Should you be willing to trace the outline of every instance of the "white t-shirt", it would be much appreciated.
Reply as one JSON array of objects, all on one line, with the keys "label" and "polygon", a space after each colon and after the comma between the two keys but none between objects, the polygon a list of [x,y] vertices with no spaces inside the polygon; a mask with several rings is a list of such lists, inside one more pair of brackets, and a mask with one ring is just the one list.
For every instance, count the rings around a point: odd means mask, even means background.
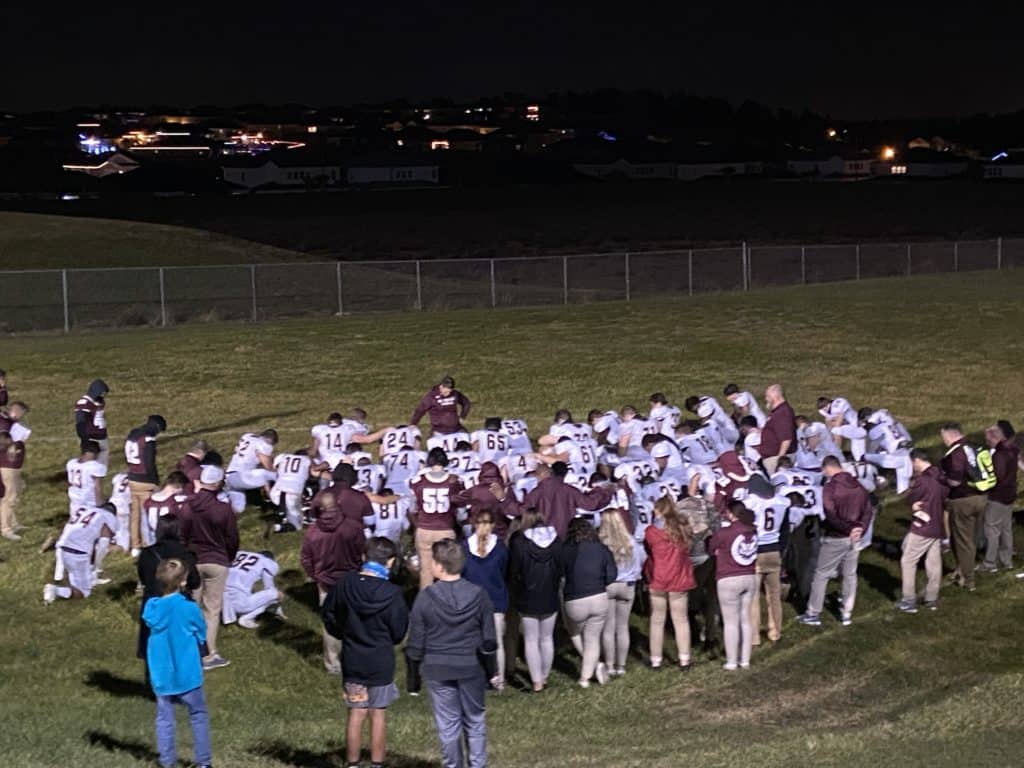
[{"label": "white t-shirt", "polygon": [[471,442],[474,446],[480,462],[492,462],[497,463],[511,451],[511,437],[503,431],[481,429],[473,432],[471,436]]},{"label": "white t-shirt", "polygon": [[503,432],[509,436],[510,442],[509,453],[527,453],[532,451],[532,446],[528,432],[527,423],[521,419],[504,419],[501,423]]},{"label": "white t-shirt", "polygon": [[254,433],[244,433],[239,441],[228,466],[228,472],[239,472],[250,471],[261,466],[259,455],[273,456],[273,445],[266,439]]},{"label": "white t-shirt", "polygon": [[97,498],[94,479],[106,476],[107,468],[97,460],[83,461],[77,458],[67,461],[66,468],[69,500],[73,506],[86,507],[95,507],[102,503],[101,499]]},{"label": "white t-shirt", "polygon": [[279,569],[279,564],[274,560],[259,553],[241,550],[236,555],[228,574],[225,588],[246,594],[250,594],[257,582],[262,581],[263,589],[275,589],[274,579]]},{"label": "white t-shirt", "polygon": [[277,476],[275,483],[272,489],[272,494],[282,493],[296,495],[301,495],[310,476],[311,461],[309,457],[301,455],[287,453],[283,453],[274,458],[274,466]]},{"label": "white t-shirt", "polygon": [[108,511],[98,507],[81,507],[72,512],[69,522],[64,527],[57,546],[74,549],[91,555],[95,544],[105,526],[114,534],[118,528],[116,516]]}]

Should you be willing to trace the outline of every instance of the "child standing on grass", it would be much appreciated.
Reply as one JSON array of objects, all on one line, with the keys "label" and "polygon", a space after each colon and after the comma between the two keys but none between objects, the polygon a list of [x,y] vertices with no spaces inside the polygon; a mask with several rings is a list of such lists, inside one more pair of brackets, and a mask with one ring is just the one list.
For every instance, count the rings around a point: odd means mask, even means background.
[{"label": "child standing on grass", "polygon": [[188,711],[193,735],[195,762],[200,768],[209,768],[212,760],[208,713],[202,686],[203,678],[200,646],[206,643],[206,624],[198,606],[184,596],[189,571],[180,559],[163,560],[158,567],[156,575],[162,596],[148,600],[143,611],[143,620],[150,628],[147,655],[151,684],[157,699],[156,730],[160,764],[166,768],[177,765],[175,737],[175,703],[183,703]]}]

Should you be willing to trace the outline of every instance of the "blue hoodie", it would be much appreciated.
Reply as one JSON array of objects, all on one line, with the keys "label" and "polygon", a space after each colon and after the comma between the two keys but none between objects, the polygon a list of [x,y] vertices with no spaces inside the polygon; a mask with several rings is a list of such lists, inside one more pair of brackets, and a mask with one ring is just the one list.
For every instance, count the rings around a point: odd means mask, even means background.
[{"label": "blue hoodie", "polygon": [[206,641],[206,625],[198,606],[179,592],[165,597],[151,599],[146,602],[142,617],[151,630],[147,650],[147,659],[152,687],[156,695],[167,696],[181,694],[202,687],[203,677],[199,646]]}]

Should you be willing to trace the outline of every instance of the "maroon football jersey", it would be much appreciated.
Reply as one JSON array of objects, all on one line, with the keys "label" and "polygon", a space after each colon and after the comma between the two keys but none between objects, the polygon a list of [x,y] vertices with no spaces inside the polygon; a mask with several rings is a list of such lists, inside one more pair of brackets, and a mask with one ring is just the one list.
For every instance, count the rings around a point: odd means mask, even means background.
[{"label": "maroon football jersey", "polygon": [[422,475],[409,486],[415,494],[417,505],[416,526],[425,530],[448,531],[455,529],[456,517],[456,508],[451,502],[452,497],[463,489],[463,484],[457,477],[450,475],[440,482],[431,481],[427,475]]}]

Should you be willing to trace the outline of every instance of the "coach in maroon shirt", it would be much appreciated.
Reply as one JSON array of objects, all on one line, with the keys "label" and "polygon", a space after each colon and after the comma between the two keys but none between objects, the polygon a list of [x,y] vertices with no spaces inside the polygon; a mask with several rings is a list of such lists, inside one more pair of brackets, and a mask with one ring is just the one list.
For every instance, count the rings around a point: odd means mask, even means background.
[{"label": "coach in maroon shirt", "polygon": [[[329,494],[322,498],[322,506],[315,524],[306,532],[300,555],[301,564],[308,577],[316,583],[321,607],[331,587],[346,573],[359,570],[362,566],[365,547],[365,536],[361,520],[356,520],[343,514],[334,496]],[[341,641],[323,630],[324,665],[329,674],[340,674]]]},{"label": "coach in maroon shirt", "polygon": [[455,389],[455,380],[447,375],[421,399],[410,420],[410,425],[417,425],[424,415],[429,415],[432,432],[436,434],[449,434],[464,430],[460,420],[468,417],[471,406],[470,400],[462,393]]},{"label": "coach in maroon shirt", "polygon": [[[564,479],[568,472],[568,466],[563,462],[555,462],[550,468],[550,473],[539,481],[537,486],[526,495],[522,503],[518,502],[513,495],[506,492],[499,500],[503,502],[502,509],[507,516],[514,517],[521,516],[526,510],[535,509],[543,516],[546,523],[554,528],[561,539],[567,535],[569,525],[576,515],[577,509],[588,511],[596,511],[607,507],[615,493],[616,488],[614,484],[602,485],[585,492],[565,483]],[[544,473],[544,469],[538,468],[539,472]]]},{"label": "coach in maroon shirt", "polygon": [[333,484],[327,488],[320,491],[315,495],[311,503],[313,516],[317,517],[325,511],[328,506],[327,496],[334,502],[331,506],[337,508],[337,513],[343,517],[352,519],[361,525],[364,518],[370,517],[374,514],[370,499],[366,494],[353,488],[358,483],[358,477],[353,466],[346,463],[339,463],[332,472]]},{"label": "coach in maroon shirt", "polygon": [[218,654],[216,645],[224,593],[229,570],[239,548],[239,535],[236,517],[225,495],[220,493],[224,476],[223,469],[207,465],[201,472],[197,493],[182,505],[180,530],[183,542],[196,554],[197,565],[202,581],[198,597],[207,625],[207,643],[210,654],[203,659],[204,670],[225,666],[229,663]]},{"label": "coach in maroon shirt", "polygon": [[769,476],[775,472],[780,457],[794,453],[796,442],[796,434],[795,413],[785,398],[781,385],[774,384],[767,388],[765,395],[766,403],[770,410],[770,414],[761,432],[761,441],[759,449],[763,464]]}]

